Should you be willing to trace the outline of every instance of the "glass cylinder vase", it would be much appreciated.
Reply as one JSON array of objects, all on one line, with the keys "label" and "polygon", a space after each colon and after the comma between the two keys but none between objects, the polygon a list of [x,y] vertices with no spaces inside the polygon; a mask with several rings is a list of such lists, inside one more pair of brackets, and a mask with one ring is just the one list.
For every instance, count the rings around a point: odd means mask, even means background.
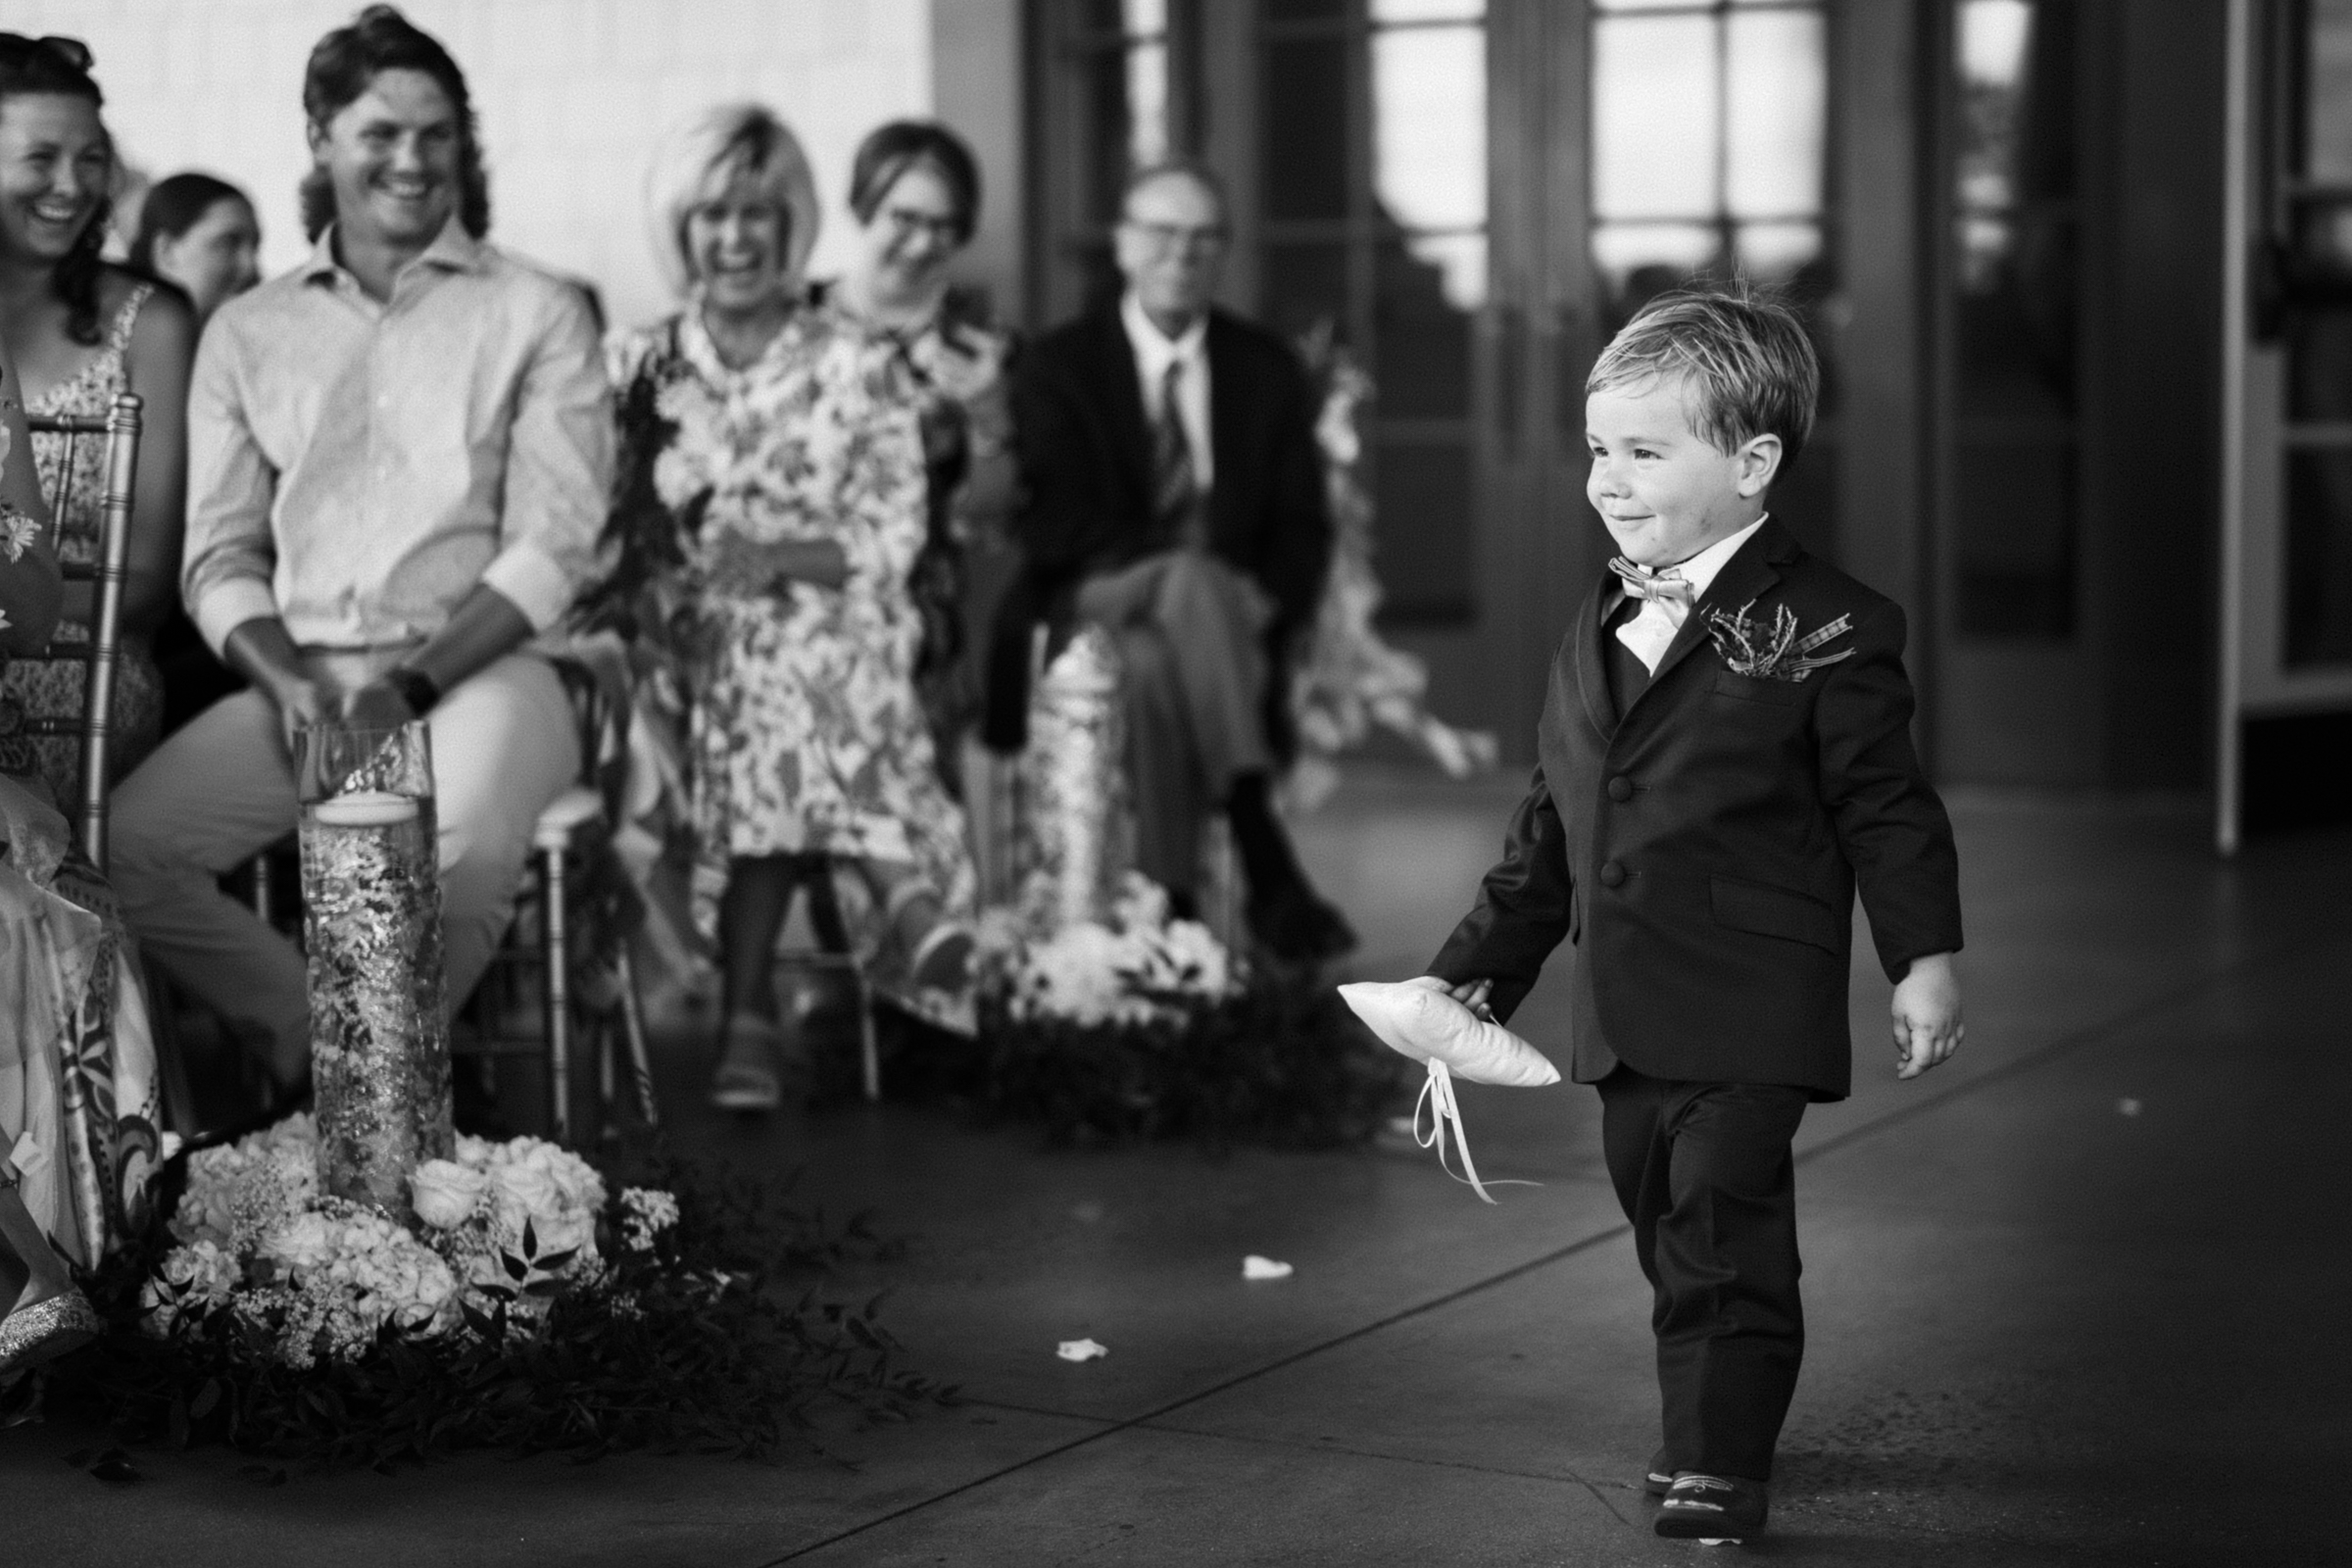
[{"label": "glass cylinder vase", "polygon": [[1022,870],[1021,903],[1026,923],[1046,931],[1104,918],[1134,858],[1134,820],[1126,774],[1125,728],[1120,707],[1120,659],[1112,634],[1102,627],[1080,626],[1034,685],[1020,777],[1022,831],[1015,860]]},{"label": "glass cylinder vase", "polygon": [[408,1178],[420,1161],[454,1153],[450,1062],[443,1001],[442,937],[430,748],[426,726],[416,721],[392,730],[317,726],[297,732],[295,748],[320,1185],[328,1195],[370,1204],[409,1224],[414,1220]]}]

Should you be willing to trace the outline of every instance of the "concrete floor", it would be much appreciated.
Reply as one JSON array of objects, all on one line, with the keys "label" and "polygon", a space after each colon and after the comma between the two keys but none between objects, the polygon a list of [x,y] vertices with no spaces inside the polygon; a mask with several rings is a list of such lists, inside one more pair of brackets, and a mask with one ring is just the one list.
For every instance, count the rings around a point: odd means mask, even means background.
[{"label": "concrete floor", "polygon": [[[410,1473],[246,1485],[231,1455],[141,1454],[144,1483],[112,1491],[59,1462],[93,1435],[54,1425],[0,1433],[0,1533],[11,1564],[1633,1564],[1689,1560],[1702,1548],[1655,1540],[1636,1479],[1656,1439],[1644,1290],[1599,1166],[1591,1091],[1463,1092],[1482,1173],[1537,1180],[1487,1208],[1401,1140],[1346,1154],[1046,1150],[1024,1129],[970,1130],[942,1112],[885,1106],[739,1126],[698,1108],[699,1056],[680,1048],[663,1060],[666,1103],[695,1147],[769,1169],[807,1162],[803,1195],[912,1238],[907,1257],[850,1284],[889,1283],[884,1314],[922,1370],[962,1384],[966,1401],[897,1427],[838,1435],[839,1461],[752,1464],[638,1456],[587,1466],[479,1458]],[[1761,1555],[1799,1564],[2312,1564],[2352,1560],[2336,1500],[2352,1452],[2342,1303],[2352,1292],[2341,1120],[2352,1096],[2352,1033],[2336,996],[2352,973],[2352,833],[2258,843],[2234,865],[2215,861],[2193,815],[2101,804],[1961,797],[1970,1041],[1952,1064],[1910,1086],[1893,1081],[1883,978],[1856,972],[1857,1093],[1809,1114],[1798,1147],[1811,1342]],[[1361,774],[1300,833],[1306,858],[1366,935],[1360,974],[1411,974],[1464,905],[1517,790]],[[1532,1039],[1556,1038],[1561,999],[1546,985],[1518,1019]],[[1245,1284],[1245,1252],[1294,1262],[1289,1281]],[[1110,1347],[1106,1360],[1062,1363],[1055,1343],[1088,1335]]]}]

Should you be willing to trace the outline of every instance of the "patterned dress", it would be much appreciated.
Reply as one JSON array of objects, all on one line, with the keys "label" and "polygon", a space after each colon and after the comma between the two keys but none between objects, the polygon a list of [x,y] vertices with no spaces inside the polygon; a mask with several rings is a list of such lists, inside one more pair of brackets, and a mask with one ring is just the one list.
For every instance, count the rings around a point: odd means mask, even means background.
[{"label": "patterned dress", "polygon": [[[73,443],[73,472],[62,475],[69,440],[63,435],[37,432],[31,439],[41,488],[63,516],[58,556],[66,564],[88,565],[97,558],[106,444],[104,438],[85,436]],[[29,416],[107,415],[117,395],[132,390],[125,352],[139,312],[155,290],[151,283],[136,284],[115,316],[98,355],[75,375],[26,404]],[[153,750],[162,735],[163,688],[152,651],[144,641],[125,637],[117,663],[110,768],[119,779]],[[19,701],[28,715],[80,717],[87,668],[79,661],[17,662],[0,680],[0,690]],[[79,799],[79,741],[72,737],[40,737],[27,742],[56,800],[68,804]],[[70,620],[60,625],[55,642],[86,643],[91,628]]]},{"label": "patterned dress", "polygon": [[[619,342],[612,367],[624,411],[643,410],[646,427],[624,432],[640,464],[649,462],[656,518],[621,541],[618,590],[637,599],[634,625],[662,650],[676,679],[669,702],[685,709],[684,773],[692,834],[694,924],[710,938],[731,858],[808,853],[906,867],[955,914],[969,913],[975,890],[961,811],[943,789],[914,674],[925,632],[907,579],[926,542],[926,474],[917,409],[890,392],[885,358],[824,311],[798,312],[754,365],[735,370],[722,363],[695,308]],[[877,986],[898,992],[886,925],[858,875],[836,876],[854,945]],[[782,581],[761,555],[762,546],[831,539],[846,553],[850,574],[839,591]],[[646,683],[658,707],[667,681]]]},{"label": "patterned dress", "polygon": [[[0,771],[0,1149],[18,1169],[26,1207],[62,1252],[81,1264],[93,1265],[107,1247],[144,1224],[147,1181],[159,1159],[161,1112],[153,1037],[127,936],[110,888],[79,852],[42,778]],[[9,523],[31,521],[0,506],[0,623],[14,598],[11,575],[34,570]],[[0,466],[9,460],[9,431],[0,426]]]}]

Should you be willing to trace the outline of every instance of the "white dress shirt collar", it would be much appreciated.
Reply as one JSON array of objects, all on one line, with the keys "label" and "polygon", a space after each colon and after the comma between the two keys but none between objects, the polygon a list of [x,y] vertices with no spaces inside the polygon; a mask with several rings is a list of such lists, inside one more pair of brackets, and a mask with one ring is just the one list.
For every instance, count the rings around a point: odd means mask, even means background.
[{"label": "white dress shirt collar", "polygon": [[1131,290],[1123,296],[1120,309],[1121,321],[1136,361],[1147,425],[1156,420],[1168,367],[1173,364],[1185,368],[1178,383],[1178,416],[1184,427],[1197,488],[1204,494],[1214,485],[1214,457],[1210,428],[1210,367],[1205,352],[1206,311],[1179,336],[1171,340],[1150,318]]},{"label": "white dress shirt collar", "polygon": [[1748,525],[1710,546],[1671,569],[1679,570],[1681,577],[1690,584],[1693,602],[1703,597],[1715,576],[1748,539],[1755,534],[1769,517],[1767,513]]}]

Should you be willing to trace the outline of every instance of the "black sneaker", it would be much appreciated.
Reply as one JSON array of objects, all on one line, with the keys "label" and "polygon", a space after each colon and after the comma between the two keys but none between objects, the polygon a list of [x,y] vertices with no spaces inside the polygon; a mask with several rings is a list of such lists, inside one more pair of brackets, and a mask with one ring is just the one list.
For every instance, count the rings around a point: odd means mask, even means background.
[{"label": "black sneaker", "polygon": [[1662,1498],[1668,1494],[1674,1482],[1674,1473],[1668,1462],[1666,1450],[1661,1449],[1652,1458],[1644,1475],[1642,1489],[1647,1495],[1656,1498]]},{"label": "black sneaker", "polygon": [[1657,1536],[1700,1542],[1703,1545],[1738,1544],[1763,1531],[1768,1507],[1767,1488],[1760,1482],[1684,1471],[1676,1476],[1662,1503],[1654,1526]]}]

